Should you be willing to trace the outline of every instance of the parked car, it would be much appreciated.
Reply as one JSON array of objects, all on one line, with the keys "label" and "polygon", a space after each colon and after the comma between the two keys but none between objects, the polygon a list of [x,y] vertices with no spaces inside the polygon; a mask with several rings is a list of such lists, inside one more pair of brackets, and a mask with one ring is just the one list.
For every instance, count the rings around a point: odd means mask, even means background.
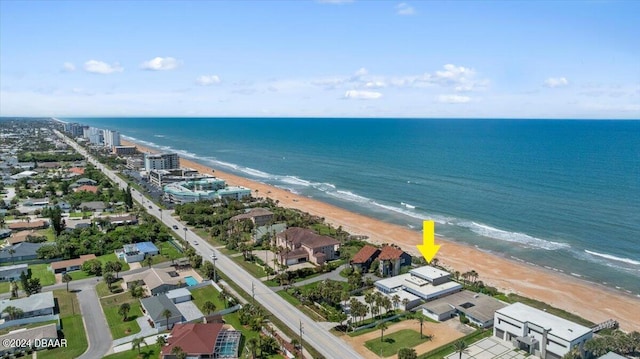
[{"label": "parked car", "polygon": [[178,230],[178,226],[176,225],[174,225],[172,226],[174,230]]}]

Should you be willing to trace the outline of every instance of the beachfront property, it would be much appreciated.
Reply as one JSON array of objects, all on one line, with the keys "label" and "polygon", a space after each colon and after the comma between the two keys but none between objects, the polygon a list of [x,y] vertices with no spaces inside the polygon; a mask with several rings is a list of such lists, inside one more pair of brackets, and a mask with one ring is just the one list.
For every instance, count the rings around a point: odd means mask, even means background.
[{"label": "beachfront property", "polygon": [[80,270],[85,262],[89,260],[96,259],[95,254],[88,254],[86,255],[82,255],[78,258],[73,259],[54,262],[50,264],[50,269],[55,274],[74,271]]},{"label": "beachfront property", "polygon": [[353,257],[350,262],[350,264],[354,270],[356,270],[362,273],[368,272],[369,269],[374,260],[376,259],[380,252],[380,249],[368,244],[360,249]]},{"label": "beachfront property", "polygon": [[233,200],[239,200],[251,196],[251,190],[243,187],[234,187],[226,186],[225,181],[214,177],[207,177],[195,180],[181,181],[164,186],[165,199],[173,203],[180,204],[185,203],[196,202],[202,200],[228,199]]},{"label": "beachfront property", "polygon": [[[446,296],[452,293],[462,290],[462,286],[458,283],[450,281],[450,273],[430,266],[424,266],[410,270],[409,273],[404,274],[379,280],[374,283],[377,290],[390,297],[406,292],[414,296],[409,298],[413,300],[414,306],[418,305],[420,300],[429,301]],[[406,309],[412,309],[409,304]]]},{"label": "beachfront property", "polygon": [[280,255],[280,261],[288,265],[305,262],[309,261],[317,265],[323,264],[327,261],[333,260],[338,258],[337,251],[339,247],[340,243],[333,238],[316,234],[313,230],[297,227],[292,227],[276,235],[277,245],[285,249]]},{"label": "beachfront property", "polygon": [[16,265],[4,266],[0,267],[0,282],[11,281],[15,281],[19,280],[22,273],[28,274],[28,264],[18,264]]},{"label": "beachfront property", "polygon": [[160,359],[172,359],[176,357],[172,352],[174,347],[180,347],[186,354],[188,358],[237,358],[242,333],[221,323],[190,323],[188,324],[176,324],[169,335],[167,344],[161,347]]},{"label": "beachfront property", "polygon": [[244,213],[231,217],[230,221],[250,220],[254,225],[254,227],[259,227],[264,226],[270,223],[273,219],[273,213],[269,210],[265,208],[250,208]]},{"label": "beachfront property", "polygon": [[[0,301],[0,317],[6,321],[11,319],[8,313],[3,311],[10,306],[23,310],[20,318],[28,318],[42,316],[53,315],[55,306],[53,292],[43,292],[41,293],[32,294],[31,296],[12,300],[6,299]],[[17,317],[12,319],[18,319]]]},{"label": "beachfront property", "polygon": [[118,145],[120,146],[113,146],[112,149],[112,153],[116,155],[117,156],[128,156],[136,154],[137,150],[136,146],[124,146]]},{"label": "beachfront property", "polygon": [[253,239],[255,243],[260,244],[263,239],[267,234],[275,236],[280,233],[287,229],[286,223],[276,223],[272,225],[266,225],[257,227],[253,232]]},{"label": "beachfront property", "polygon": [[177,153],[156,153],[158,154],[144,153],[144,167],[146,171],[157,170],[162,170],[179,169],[179,157]]},{"label": "beachfront property", "polygon": [[210,176],[203,176],[199,174],[196,170],[188,168],[180,168],[178,169],[153,169],[147,171],[147,176],[150,183],[155,186],[161,188],[166,185],[172,183],[190,180],[195,180],[212,177]]},{"label": "beachfront property", "polygon": [[[182,313],[179,311],[174,302],[165,295],[154,296],[140,299],[140,301],[143,313],[148,317],[151,322],[153,327],[160,331],[171,329],[176,323],[181,323],[184,319]],[[164,315],[164,310],[169,310],[171,314],[169,317]]]},{"label": "beachfront property", "polygon": [[576,347],[583,353],[583,344],[592,337],[593,333],[591,329],[521,303],[515,303],[495,311],[493,335],[512,343],[514,347],[543,359],[559,359]]},{"label": "beachfront property", "polygon": [[139,242],[141,243],[125,244],[122,249],[116,250],[115,253],[118,258],[124,260],[128,263],[141,262],[147,257],[159,254],[158,248],[151,242]]},{"label": "beachfront property", "polygon": [[123,284],[128,290],[133,284],[146,286],[150,294],[154,296],[167,292],[174,289],[180,288],[187,284],[184,278],[177,273],[173,267],[167,268],[152,268],[142,272],[123,276]]},{"label": "beachfront property", "polygon": [[350,262],[351,266],[362,273],[368,271],[373,262],[377,259],[380,264],[378,268],[380,276],[384,277],[391,276],[395,276],[400,274],[402,268],[411,265],[411,255],[392,245],[385,245],[381,248],[377,248],[371,245],[366,245],[363,247],[355,254]]},{"label": "beachfront property", "polygon": [[495,312],[507,306],[508,305],[492,297],[479,293],[463,290],[432,301],[428,302],[421,306],[422,314],[437,321],[445,321],[457,315],[464,314],[470,322],[482,328],[487,328],[493,326]]},{"label": "beachfront property", "polygon": [[103,137],[104,145],[107,147],[112,148],[115,146],[119,146],[121,145],[120,136],[119,132],[106,129],[107,130],[103,130]]},{"label": "beachfront property", "polygon": [[139,157],[129,157],[126,159],[126,163],[125,167],[128,169],[135,170],[139,170],[144,169],[144,159]]}]

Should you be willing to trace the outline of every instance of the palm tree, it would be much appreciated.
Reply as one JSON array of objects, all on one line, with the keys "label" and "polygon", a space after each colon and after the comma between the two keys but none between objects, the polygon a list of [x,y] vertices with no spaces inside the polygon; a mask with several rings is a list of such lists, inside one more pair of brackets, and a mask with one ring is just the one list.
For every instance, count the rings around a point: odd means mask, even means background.
[{"label": "palm tree", "polygon": [[203,305],[203,310],[208,313],[207,314],[208,316],[211,312],[215,312],[216,308],[215,304],[214,303],[210,301],[206,301]]},{"label": "palm tree", "polygon": [[186,359],[187,355],[187,354],[180,346],[176,346],[172,348],[171,352],[176,358],[177,359]]},{"label": "palm tree", "polygon": [[462,354],[467,352],[468,350],[468,346],[463,340],[459,340],[454,343],[454,351],[458,353],[459,353],[459,359],[462,359]]},{"label": "palm tree", "polygon": [[9,255],[10,254],[12,261],[13,264],[15,264],[14,254],[17,252],[15,250],[12,246],[8,251]]},{"label": "palm tree", "polygon": [[128,303],[124,303],[119,306],[118,314],[119,314],[123,316],[123,321],[126,321],[128,314],[131,308],[130,304]]},{"label": "palm tree", "polygon": [[373,316],[373,304],[375,300],[375,297],[372,292],[368,292],[370,293],[365,294],[364,298],[365,302],[369,305],[371,312],[372,318]]},{"label": "palm tree", "polygon": [[132,297],[135,299],[137,299],[141,298],[145,295],[145,291],[143,287],[139,285],[135,284],[132,284],[129,289]]},{"label": "palm tree", "polygon": [[388,324],[387,326],[386,322],[382,322],[377,325],[377,329],[380,329],[381,331],[381,342],[383,341],[383,337],[384,331],[388,329]]},{"label": "palm tree", "polygon": [[404,298],[402,301],[403,307],[404,305],[405,310],[407,310],[407,308],[406,308],[409,303],[410,302],[408,298]]},{"label": "palm tree", "polygon": [[224,302],[225,308],[227,307],[228,302],[227,297],[228,299],[228,294],[226,288],[224,287],[221,288],[223,289],[219,292],[218,297],[218,298]]},{"label": "palm tree", "polygon": [[166,344],[166,340],[164,335],[158,335],[156,339],[156,344],[160,347],[164,346]]},{"label": "palm tree", "polygon": [[169,327],[169,319],[171,318],[172,314],[171,310],[167,309],[164,309],[161,314],[162,316],[166,318],[166,328],[168,331]]},{"label": "palm tree", "polygon": [[63,272],[65,273],[62,276],[62,282],[66,283],[67,291],[68,293],[69,291],[69,282],[72,281],[73,278],[67,272]]},{"label": "palm tree", "polygon": [[147,265],[150,269],[153,263],[153,258],[149,256],[150,257],[147,257],[142,261],[143,265]]},{"label": "palm tree", "polygon": [[8,306],[1,312],[6,313],[7,313],[9,317],[9,320],[13,320],[18,318],[23,315],[23,310],[19,308],[12,306]]},{"label": "palm tree", "polygon": [[430,266],[437,267],[439,262],[438,258],[433,258],[429,264]]},{"label": "palm tree", "polygon": [[253,359],[256,359],[257,350],[259,346],[258,339],[254,337],[247,340],[247,346],[251,353]]},{"label": "palm tree", "polygon": [[19,294],[19,289],[18,284],[17,282],[12,280],[11,283],[11,298],[18,298]]},{"label": "palm tree", "polygon": [[420,337],[422,340],[423,336],[423,327],[424,319],[423,315],[420,314],[419,313],[417,318],[419,322],[420,326]]},{"label": "palm tree", "polygon": [[133,339],[131,343],[132,349],[133,350],[137,349],[139,356],[141,353],[141,346],[143,343],[146,347],[147,345],[143,337],[137,337]]},{"label": "palm tree", "polygon": [[395,309],[397,309],[399,305],[399,304],[401,301],[399,295],[395,294],[394,296],[393,294],[392,301]]}]

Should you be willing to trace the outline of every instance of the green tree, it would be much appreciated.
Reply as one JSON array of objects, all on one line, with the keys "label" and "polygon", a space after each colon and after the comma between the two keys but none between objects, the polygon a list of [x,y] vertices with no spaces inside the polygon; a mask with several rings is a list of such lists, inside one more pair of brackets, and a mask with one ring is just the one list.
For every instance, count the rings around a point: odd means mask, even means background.
[{"label": "green tree", "polygon": [[169,319],[171,318],[172,314],[172,312],[168,309],[166,309],[162,311],[161,315],[166,318],[166,328],[167,330],[170,329],[169,326]]},{"label": "green tree", "polygon": [[145,296],[145,288],[137,284],[133,284],[129,286],[129,290],[131,294],[131,296],[135,299],[139,299]]},{"label": "green tree", "polygon": [[257,355],[257,350],[259,347],[258,339],[254,337],[253,337],[247,340],[247,346],[251,353],[252,357],[252,359],[256,359]]},{"label": "green tree", "polygon": [[12,280],[10,285],[11,289],[11,298],[18,298],[19,294],[19,289],[18,284],[16,281]]},{"label": "green tree", "polygon": [[132,350],[136,350],[137,349],[139,356],[141,353],[141,345],[144,344],[145,346],[147,345],[143,337],[136,337],[131,341]]},{"label": "green tree", "polygon": [[468,346],[464,340],[456,340],[458,341],[454,342],[454,351],[459,354],[459,359],[463,358],[462,357],[462,354],[467,352],[468,350]]},{"label": "green tree", "polygon": [[62,282],[66,283],[67,291],[68,293],[69,291],[69,282],[71,282],[73,278],[72,278],[70,274],[66,272],[64,272],[61,279],[62,279]]},{"label": "green tree", "polygon": [[420,338],[423,339],[423,329],[424,319],[423,315],[419,314],[417,314],[417,320],[419,321],[420,327]]},{"label": "green tree", "polygon": [[384,331],[388,329],[388,326],[386,322],[381,322],[375,327],[381,331],[381,342],[383,341],[383,337]]},{"label": "green tree", "polygon": [[8,306],[1,312],[6,313],[7,313],[9,317],[9,320],[13,320],[18,318],[22,316],[23,312],[23,310],[19,308],[12,306]]},{"label": "green tree", "polygon": [[133,199],[130,186],[127,186],[125,195],[124,199],[125,205],[126,206],[128,210],[132,208],[133,208]]},{"label": "green tree", "polygon": [[401,348],[398,352],[398,359],[417,359],[417,354],[414,348]]},{"label": "green tree", "polygon": [[115,281],[116,280],[114,274],[111,272],[106,272],[108,273],[104,273],[103,277],[105,281],[107,284],[109,291],[112,291],[112,285]]},{"label": "green tree", "polygon": [[148,266],[150,269],[153,263],[153,259],[150,255],[149,257],[146,257],[142,262],[142,264]]},{"label": "green tree", "polygon": [[208,316],[211,312],[215,312],[216,308],[215,304],[214,303],[210,301],[206,301],[203,305],[203,309],[207,314]]},{"label": "green tree", "polygon": [[128,303],[122,303],[119,308],[117,313],[123,316],[123,321],[126,321],[131,308],[130,304]]},{"label": "green tree", "polygon": [[63,219],[62,218],[62,211],[59,206],[54,206],[53,208],[48,211],[49,217],[56,236],[58,236],[61,234],[65,227],[65,223]]},{"label": "green tree", "polygon": [[41,292],[42,286],[40,282],[40,278],[29,278],[27,282],[27,286],[25,289],[27,296]]},{"label": "green tree", "polygon": [[13,249],[13,245],[11,248],[9,248],[8,252],[11,257],[12,263],[13,264],[15,264],[15,260],[14,255],[16,252],[14,248]]},{"label": "green tree", "polygon": [[183,349],[179,346],[176,346],[172,348],[171,352],[176,358],[177,359],[186,359],[187,357],[187,353],[185,353]]},{"label": "green tree", "polygon": [[160,347],[164,346],[166,344],[166,340],[164,335],[158,335],[156,339],[156,344]]},{"label": "green tree", "polygon": [[212,280],[214,280],[214,267],[212,263],[208,261],[206,261],[202,264],[201,268],[203,272],[206,277]]},{"label": "green tree", "polygon": [[104,265],[103,271],[106,272],[115,272],[116,274],[115,278],[118,278],[118,274],[122,269],[122,263],[118,261],[107,261]]}]

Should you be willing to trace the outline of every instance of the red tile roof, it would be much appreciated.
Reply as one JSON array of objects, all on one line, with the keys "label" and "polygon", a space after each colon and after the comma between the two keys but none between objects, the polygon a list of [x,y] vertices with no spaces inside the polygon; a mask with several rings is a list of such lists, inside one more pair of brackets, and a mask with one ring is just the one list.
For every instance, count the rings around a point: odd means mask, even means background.
[{"label": "red tile roof", "polygon": [[308,229],[296,227],[292,227],[276,235],[280,238],[285,239],[294,245],[294,246],[303,245],[309,248],[318,248],[326,246],[334,246],[340,243],[333,238],[326,236],[316,234],[314,231]]},{"label": "red tile roof", "polygon": [[37,220],[39,221],[35,221],[25,222],[27,221],[20,222],[16,222],[8,224],[7,227],[12,230],[33,229],[46,228],[47,224],[49,223],[42,220]]},{"label": "red tile roof", "polygon": [[88,192],[97,193],[98,192],[98,188],[97,186],[89,185],[83,185],[75,189],[75,192],[84,191]]},{"label": "red tile roof", "polygon": [[401,250],[392,246],[387,245],[382,247],[381,251],[378,257],[379,260],[392,260],[399,259],[400,257],[404,252]]},{"label": "red tile roof", "polygon": [[81,175],[84,174],[84,168],[74,167],[73,167],[69,169],[69,172]]},{"label": "red tile roof", "polygon": [[224,324],[218,323],[191,323],[187,324],[175,324],[170,334],[167,345],[163,346],[161,351],[163,356],[170,355],[173,348],[177,346],[181,347],[184,352],[191,356],[202,355],[206,354],[211,355],[214,351],[216,340],[220,331],[222,330]]},{"label": "red tile roof", "polygon": [[352,263],[356,264],[360,264],[365,263],[373,256],[374,256],[379,253],[379,249],[374,247],[370,245],[366,245],[363,247],[353,256]]}]

